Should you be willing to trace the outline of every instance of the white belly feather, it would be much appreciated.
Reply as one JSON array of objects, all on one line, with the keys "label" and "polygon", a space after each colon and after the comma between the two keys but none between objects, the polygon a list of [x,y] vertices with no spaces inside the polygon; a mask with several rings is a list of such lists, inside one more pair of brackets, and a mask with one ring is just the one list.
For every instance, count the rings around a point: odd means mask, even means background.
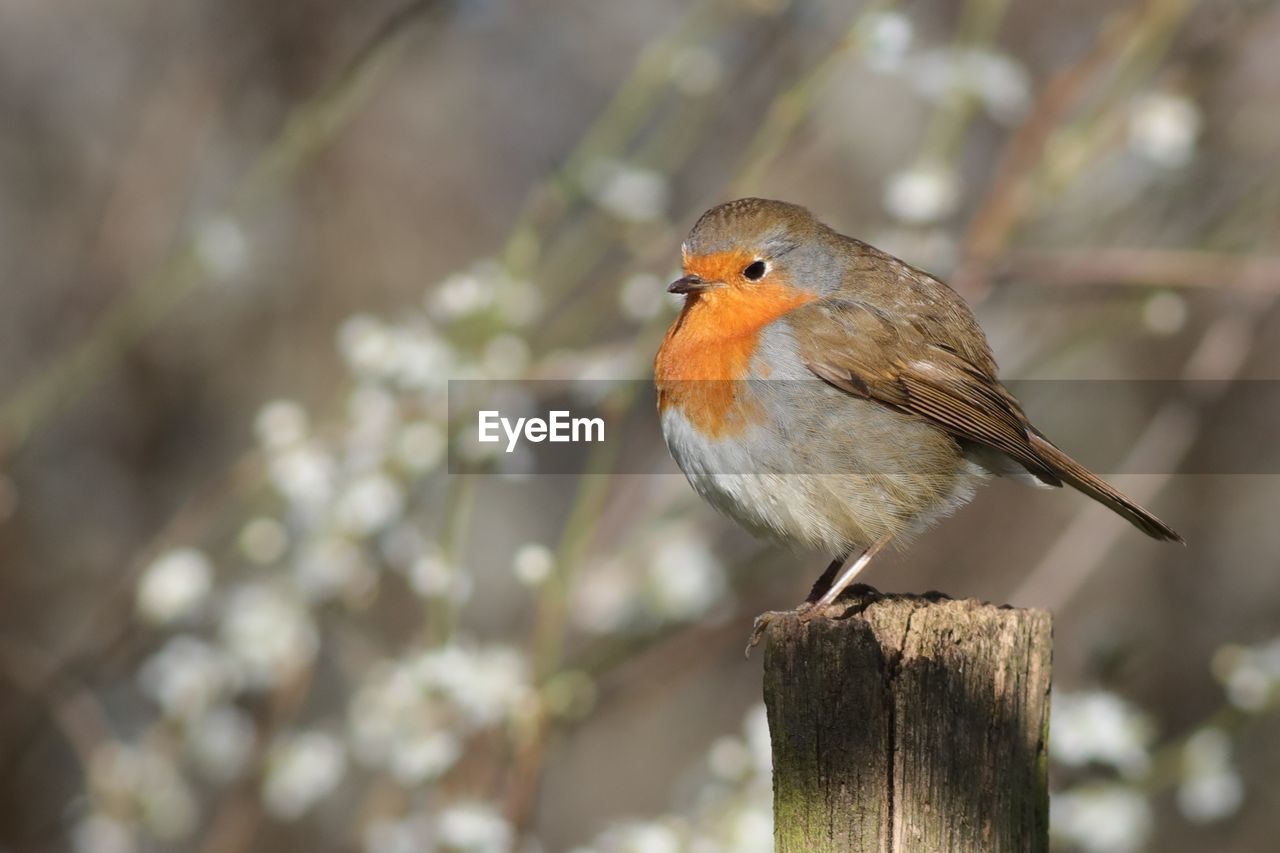
[{"label": "white belly feather", "polygon": [[[697,493],[716,508],[756,534],[820,549],[837,557],[853,549],[864,548],[883,535],[890,534],[905,539],[969,501],[976,486],[990,474],[966,458],[940,488],[935,484],[929,490],[933,496],[927,509],[915,500],[922,483],[910,474],[800,473],[790,464],[784,438],[772,434],[768,425],[759,423],[732,437],[714,438],[697,431],[681,411],[673,407],[662,412],[661,423],[669,451]],[[856,442],[855,435],[844,440]]]}]

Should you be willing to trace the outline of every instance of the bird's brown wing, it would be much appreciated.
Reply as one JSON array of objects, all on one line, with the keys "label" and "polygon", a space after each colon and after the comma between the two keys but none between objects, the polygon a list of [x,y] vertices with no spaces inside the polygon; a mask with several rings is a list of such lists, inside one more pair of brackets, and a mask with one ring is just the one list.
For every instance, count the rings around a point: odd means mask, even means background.
[{"label": "bird's brown wing", "polygon": [[803,361],[812,373],[840,390],[929,421],[962,440],[993,448],[1012,458],[1046,483],[1060,486],[1061,480],[1035,448],[1033,431],[1017,403],[991,373],[970,361],[948,342],[930,340],[924,328],[899,323],[872,305],[852,299],[828,299],[809,304],[788,315]]}]

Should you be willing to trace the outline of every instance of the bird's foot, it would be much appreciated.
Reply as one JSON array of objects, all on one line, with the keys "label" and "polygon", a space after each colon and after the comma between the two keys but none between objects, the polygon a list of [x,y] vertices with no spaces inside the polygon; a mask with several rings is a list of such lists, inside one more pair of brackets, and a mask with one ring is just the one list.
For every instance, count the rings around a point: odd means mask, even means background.
[{"label": "bird's foot", "polygon": [[793,610],[783,611],[766,611],[755,618],[745,653],[746,658],[750,659],[751,651],[759,644],[770,624],[779,619],[790,616],[795,616],[805,623],[815,617],[817,609],[811,602],[804,602]]},{"label": "bird's foot", "polygon": [[[768,628],[773,622],[783,617],[794,616],[802,623],[806,624],[823,615],[827,608],[819,605],[818,600],[807,600],[792,610],[782,611],[766,611],[755,618],[745,654],[749,660],[751,652],[760,642]],[[857,584],[848,588],[838,602],[847,597],[855,597],[869,600],[879,598],[884,595],[868,584]]]}]

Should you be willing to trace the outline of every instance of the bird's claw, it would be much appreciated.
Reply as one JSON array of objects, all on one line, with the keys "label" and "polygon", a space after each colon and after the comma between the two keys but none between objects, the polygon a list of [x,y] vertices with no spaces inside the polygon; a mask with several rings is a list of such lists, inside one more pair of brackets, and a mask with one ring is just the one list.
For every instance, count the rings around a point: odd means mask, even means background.
[{"label": "bird's claw", "polygon": [[749,640],[745,650],[745,657],[749,659],[752,651],[760,642],[768,628],[775,620],[789,616],[796,616],[802,622],[807,623],[818,615],[817,609],[807,602],[792,610],[786,611],[766,611],[755,618]]},{"label": "bird's claw", "polygon": [[744,653],[745,658],[749,659],[752,651],[760,642],[769,625],[777,618],[786,615],[787,611],[767,611],[755,617],[749,640]]}]

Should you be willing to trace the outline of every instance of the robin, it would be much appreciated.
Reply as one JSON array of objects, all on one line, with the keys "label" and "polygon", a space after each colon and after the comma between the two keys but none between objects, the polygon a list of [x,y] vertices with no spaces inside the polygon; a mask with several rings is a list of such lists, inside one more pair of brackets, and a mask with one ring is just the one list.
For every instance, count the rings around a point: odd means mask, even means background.
[{"label": "robin", "polygon": [[[1000,380],[987,340],[967,304],[945,283],[872,246],[833,231],[800,205],[749,197],[719,205],[700,217],[682,246],[683,276],[668,287],[686,299],[655,357],[655,376],[661,422],[667,447],[695,490],[715,507],[754,532],[789,543],[821,549],[836,557],[797,611],[805,622],[822,613],[886,545],[903,542],[961,506],[992,476],[1011,476],[1043,487],[1069,485],[1106,506],[1155,539],[1183,542],[1177,532],[1064,453],[1037,430]],[[752,645],[773,615],[757,620]]]}]

